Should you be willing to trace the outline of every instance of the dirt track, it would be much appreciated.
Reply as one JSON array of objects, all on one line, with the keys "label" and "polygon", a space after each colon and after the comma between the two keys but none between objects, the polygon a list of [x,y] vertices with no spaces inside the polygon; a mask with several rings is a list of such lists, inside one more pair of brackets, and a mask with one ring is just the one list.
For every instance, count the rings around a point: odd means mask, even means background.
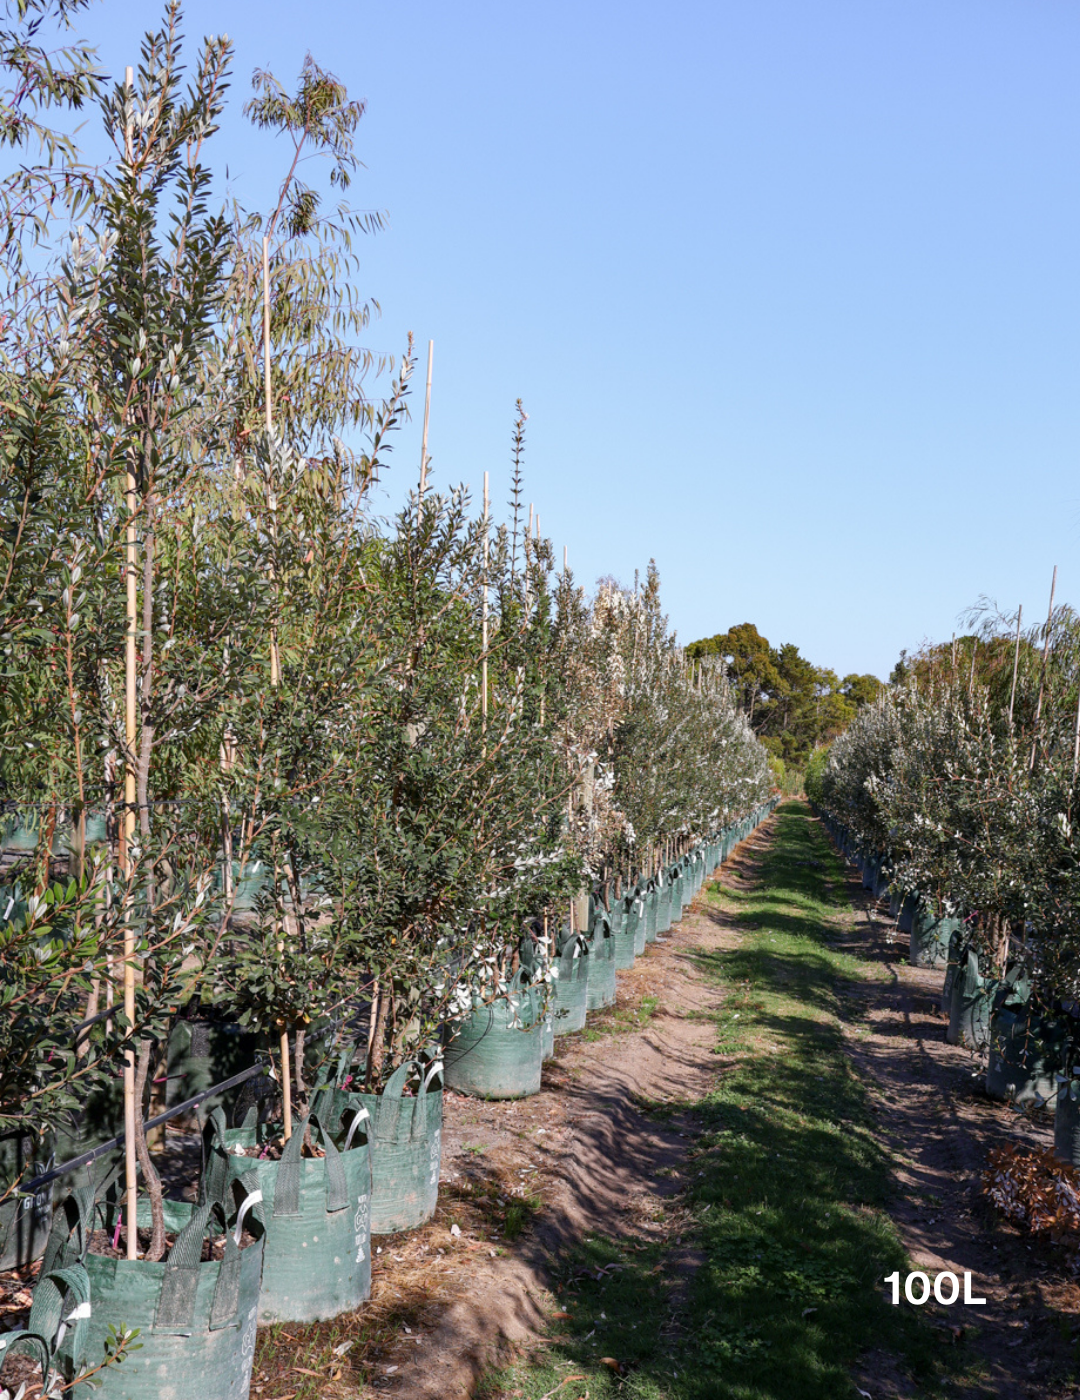
[{"label": "dirt track", "polygon": [[[679,1205],[687,1146],[678,1112],[663,1127],[636,1107],[641,1100],[677,1105],[703,1096],[720,1071],[711,1023],[694,1017],[717,1004],[720,994],[703,980],[686,955],[687,949],[718,946],[731,939],[718,915],[695,906],[678,925],[649,948],[630,971],[618,973],[618,1000],[624,1019],[647,998],[659,999],[644,1028],[605,1034],[591,1042],[578,1035],[558,1039],[555,1060],[545,1066],[542,1092],[534,1098],[510,1103],[485,1103],[451,1094],[446,1097],[440,1212],[428,1235],[460,1263],[446,1273],[447,1292],[457,1283],[460,1294],[419,1341],[399,1348],[372,1375],[378,1391],[416,1397],[465,1397],[490,1362],[536,1342],[556,1305],[547,1288],[563,1249],[594,1231],[613,1238],[663,1236],[673,1240],[667,1266],[674,1273],[692,1271],[697,1261],[691,1248],[679,1244]],[[484,1231],[482,1216],[467,1206],[483,1192],[534,1194],[542,1203],[532,1229],[508,1253],[498,1254],[499,1238]],[[725,879],[741,878],[763,838],[759,833],[744,843],[724,867]],[[472,1216],[459,1239],[449,1236],[449,1223]]]},{"label": "dirt track", "polygon": [[[983,1093],[984,1063],[966,1050],[947,1044],[940,998],[943,973],[907,965],[908,937],[895,932],[894,922],[849,869],[847,890],[856,912],[849,950],[880,966],[888,980],[853,985],[846,1028],[851,1056],[872,1094],[900,1188],[891,1212],[917,1269],[973,1273],[974,1295],[987,1298],[986,1307],[938,1308],[945,1345],[956,1339],[948,1324],[963,1327],[962,1345],[976,1350],[986,1369],[981,1394],[1012,1400],[1076,1396],[1077,1339],[1080,1335],[1080,1290],[1063,1257],[1012,1228],[986,1204],[981,1192],[981,1177],[991,1147],[1008,1142],[1053,1147],[1053,1123],[1049,1112],[1027,1118]],[[874,1396],[901,1394],[894,1380],[882,1375]]]}]

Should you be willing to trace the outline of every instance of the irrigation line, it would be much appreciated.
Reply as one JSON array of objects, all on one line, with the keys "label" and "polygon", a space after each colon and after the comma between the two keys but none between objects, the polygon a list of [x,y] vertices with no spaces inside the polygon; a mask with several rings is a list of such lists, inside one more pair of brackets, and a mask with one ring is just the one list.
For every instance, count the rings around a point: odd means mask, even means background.
[{"label": "irrigation line", "polygon": [[[261,1062],[144,1122],[143,1127],[147,1131],[191,1109],[216,1094],[223,1092],[267,1071],[268,1066]],[[33,1179],[20,1189],[21,1194],[34,1195],[43,1187],[69,1172],[90,1164],[99,1157],[119,1147],[125,1140],[126,1133],[122,1132],[113,1138]]]}]

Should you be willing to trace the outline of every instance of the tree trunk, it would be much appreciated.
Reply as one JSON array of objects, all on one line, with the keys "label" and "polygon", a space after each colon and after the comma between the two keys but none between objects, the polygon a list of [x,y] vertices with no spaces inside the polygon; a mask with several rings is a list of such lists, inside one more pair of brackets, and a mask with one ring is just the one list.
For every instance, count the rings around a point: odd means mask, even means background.
[{"label": "tree trunk", "polygon": [[366,1074],[369,1090],[374,1091],[377,1086],[376,1082],[380,1074],[385,1055],[385,1035],[387,1016],[392,995],[390,991],[377,988],[372,1013],[373,1019],[369,1044]]},{"label": "tree trunk", "polygon": [[152,1042],[143,1039],[139,1044],[135,1081],[136,1114],[135,1119],[135,1147],[151,1206],[152,1228],[150,1245],[144,1257],[149,1262],[159,1262],[165,1253],[165,1231],[163,1205],[163,1193],[160,1179],[149,1153],[143,1123],[143,1100],[152,1054]]}]

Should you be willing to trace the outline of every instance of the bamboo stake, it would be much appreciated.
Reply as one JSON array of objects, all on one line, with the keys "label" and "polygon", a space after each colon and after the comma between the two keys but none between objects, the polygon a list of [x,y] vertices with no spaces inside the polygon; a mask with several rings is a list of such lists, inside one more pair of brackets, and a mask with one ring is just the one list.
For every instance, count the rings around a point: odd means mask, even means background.
[{"label": "bamboo stake", "polygon": [[[135,1019],[135,943],[131,904],[132,848],[135,832],[137,779],[136,760],[137,724],[137,583],[136,480],[133,461],[129,451],[125,485],[126,522],[125,541],[126,635],[125,642],[125,766],[123,819],[119,836],[119,865],[125,888],[123,951],[123,1005],[127,1025],[128,1045],[124,1055],[123,1078],[125,1140],[126,1256],[134,1261],[138,1255],[137,1216],[136,1096],[135,1088],[136,1066],[132,1035]],[[126,117],[125,154],[129,167],[133,162],[132,127],[130,117],[134,71],[130,66],[125,69],[125,96],[129,111]]]},{"label": "bamboo stake", "polygon": [[484,513],[482,616],[481,702],[482,735],[486,734],[488,711],[488,628],[489,600],[488,583],[489,547],[489,473],[485,471],[483,493]]},{"label": "bamboo stake", "polygon": [[1019,604],[1018,611],[1014,652],[1014,661],[1009,708],[1008,712],[1010,728],[1011,730],[1013,724],[1014,704],[1017,681],[1022,611],[1022,604]]},{"label": "bamboo stake", "polygon": [[1074,748],[1072,774],[1072,782],[1074,786],[1076,782],[1078,767],[1080,767],[1080,690],[1078,691],[1077,715],[1074,736]]},{"label": "bamboo stake", "polygon": [[[264,236],[262,265],[263,279],[264,390],[265,406],[265,422],[269,451],[273,433],[273,416],[271,370],[269,258],[269,238]],[[292,1125],[290,1061],[287,1026],[282,1032],[279,1045],[282,1071],[283,1129],[285,1141],[291,1137]],[[271,686],[276,689],[281,681],[280,661],[276,628],[272,628],[270,642]],[[281,951],[285,948],[282,942]]]},{"label": "bamboo stake", "polygon": [[1046,627],[1036,711],[1034,720],[1032,748],[1029,765],[1029,772],[1034,770],[1045,680],[1050,641],[1057,566],[1055,565],[1053,571],[1047,622]]},{"label": "bamboo stake", "polygon": [[427,451],[433,364],[433,340],[429,340],[424,414],[422,438],[421,466],[418,499],[418,504],[422,504],[426,487],[428,456]]}]

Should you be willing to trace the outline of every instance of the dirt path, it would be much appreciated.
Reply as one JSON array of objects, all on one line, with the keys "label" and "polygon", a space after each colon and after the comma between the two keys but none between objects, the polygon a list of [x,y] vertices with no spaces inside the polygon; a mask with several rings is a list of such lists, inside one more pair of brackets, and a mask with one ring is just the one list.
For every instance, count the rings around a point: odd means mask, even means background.
[{"label": "dirt path", "polygon": [[[375,1241],[372,1303],[364,1310],[363,1381],[358,1390],[355,1366],[332,1366],[317,1394],[324,1400],[393,1394],[418,1400],[468,1398],[491,1367],[549,1344],[560,1317],[552,1288],[566,1281],[565,1260],[592,1233],[618,1240],[664,1240],[666,1272],[689,1276],[701,1260],[681,1237],[694,1235],[679,1195],[688,1183],[693,1104],[714,1088],[725,1063],[716,1057],[714,1011],[722,994],[695,966],[690,953],[736,947],[742,937],[717,906],[697,906],[619,980],[616,1012],[591,1019],[585,1034],[560,1038],[536,1098],[493,1104],[447,1094],[439,1209],[425,1229]],[[907,946],[850,869],[845,880],[855,917],[841,920],[844,949],[876,969],[877,976],[845,984],[844,1036],[853,1064],[868,1089],[898,1186],[890,1210],[917,1269],[969,1273],[985,1308],[926,1309],[969,1375],[942,1393],[1000,1400],[1077,1400],[1080,1353],[1080,1289],[1062,1259],[1001,1220],[981,1199],[979,1179],[991,1145],[1008,1141],[1051,1142],[1050,1118],[1033,1122],[984,1097],[979,1066],[966,1051],[947,1045],[939,1002],[942,974],[907,966]],[[909,1400],[910,1393],[890,1355],[872,1353],[858,1369],[858,1386],[876,1400]],[[749,887],[771,836],[770,821],[722,868],[725,885]],[[675,1110],[661,1125],[643,1106],[660,1102]],[[314,1370],[294,1365],[296,1394]],[[670,1336],[680,1335],[673,1311]]]},{"label": "dirt path", "polygon": [[[972,1274],[974,1295],[987,1298],[986,1307],[939,1308],[945,1344],[955,1339],[947,1323],[965,1329],[959,1341],[980,1356],[985,1374],[979,1388],[965,1392],[1009,1400],[1075,1398],[1080,1324],[1080,1288],[1061,1258],[1004,1222],[981,1198],[980,1177],[992,1146],[1009,1142],[1053,1146],[1052,1116],[1025,1117],[984,1095],[982,1061],[945,1041],[946,1019],[939,1009],[943,973],[907,965],[908,937],[895,932],[893,921],[862,887],[857,873],[849,866],[846,887],[856,913],[848,951],[881,967],[887,978],[853,985],[845,1030],[852,1059],[873,1095],[883,1137],[892,1156],[899,1192],[891,1211],[917,1269]],[[885,1376],[874,1395],[902,1393]]]},{"label": "dirt path", "polygon": [[[667,1237],[673,1241],[667,1264],[673,1273],[692,1271],[699,1259],[689,1247],[678,1245],[680,1216],[677,1198],[685,1182],[687,1139],[677,1110],[662,1126],[637,1107],[641,1103],[688,1104],[708,1093],[719,1072],[713,1026],[700,1016],[720,1000],[687,958],[688,950],[719,946],[725,935],[714,912],[704,914],[695,906],[672,931],[650,946],[631,971],[619,973],[616,1016],[591,1019],[587,1033],[558,1039],[555,1059],[545,1067],[542,1092],[532,1099],[492,1104],[447,1094],[439,1213],[431,1226],[396,1243],[384,1239],[375,1263],[376,1301],[396,1288],[403,1301],[418,1270],[435,1263],[446,1305],[426,1311],[429,1322],[386,1346],[370,1379],[376,1393],[418,1397],[466,1397],[489,1366],[540,1341],[557,1306],[548,1287],[568,1249],[592,1232],[615,1238]],[[517,1201],[526,1203],[533,1225],[510,1249],[498,1229]],[[723,867],[726,881],[743,877],[764,837],[760,832],[741,846]]]}]

